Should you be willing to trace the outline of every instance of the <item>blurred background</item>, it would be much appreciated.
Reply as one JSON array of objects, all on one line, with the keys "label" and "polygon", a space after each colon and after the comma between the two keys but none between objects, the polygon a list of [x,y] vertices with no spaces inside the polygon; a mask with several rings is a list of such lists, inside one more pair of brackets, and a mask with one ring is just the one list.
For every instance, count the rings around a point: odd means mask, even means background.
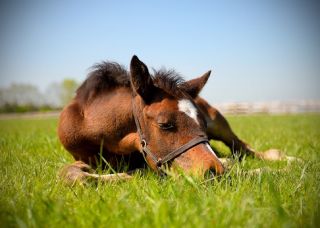
[{"label": "blurred background", "polygon": [[105,1],[34,1],[0,1],[0,112],[16,112],[58,110],[70,100],[76,88],[86,77],[92,65],[106,60],[115,61],[128,67],[131,57],[135,54],[151,68],[173,68],[187,79],[199,76],[209,70],[213,72],[202,94],[210,103],[223,109],[232,103],[234,109],[241,112],[242,108],[264,110],[267,103],[283,111],[295,111],[312,110],[319,106],[320,62],[320,4],[316,1],[275,1],[271,0],[261,1],[146,1],[127,1],[123,0]]}]

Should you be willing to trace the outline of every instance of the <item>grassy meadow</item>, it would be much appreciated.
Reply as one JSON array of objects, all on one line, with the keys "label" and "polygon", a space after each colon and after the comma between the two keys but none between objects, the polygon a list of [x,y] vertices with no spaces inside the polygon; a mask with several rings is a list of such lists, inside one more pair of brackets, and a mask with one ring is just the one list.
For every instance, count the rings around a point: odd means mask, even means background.
[{"label": "grassy meadow", "polygon": [[[71,156],[65,151],[59,142],[56,133],[57,119],[30,119],[0,120],[0,227],[320,227],[320,114],[314,114],[270,116],[266,115],[246,116],[229,116],[228,119],[236,133],[254,148],[261,150],[272,148],[279,148],[288,155],[300,157],[304,162],[293,162],[287,171],[276,172],[287,165],[283,162],[264,162],[247,158],[241,163],[237,163],[221,178],[206,182],[185,176],[175,180],[170,177],[162,178],[147,170],[141,174],[137,173],[131,181],[105,185],[101,184],[84,187],[79,186],[71,187],[65,186],[57,177],[58,170],[64,165],[73,161]],[[260,167],[270,167],[271,170],[256,174],[248,174],[248,170]],[[213,147],[225,154],[229,152],[221,143],[213,142]]]}]

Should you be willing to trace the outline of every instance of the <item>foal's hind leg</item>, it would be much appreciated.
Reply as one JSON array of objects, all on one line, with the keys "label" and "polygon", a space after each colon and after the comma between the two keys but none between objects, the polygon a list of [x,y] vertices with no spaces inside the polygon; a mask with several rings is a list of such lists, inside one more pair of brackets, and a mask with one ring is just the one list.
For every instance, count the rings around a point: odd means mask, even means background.
[{"label": "foal's hind leg", "polygon": [[282,160],[287,158],[278,150],[273,149],[265,152],[264,153],[256,151],[250,147],[244,142],[236,136],[236,135],[232,130],[226,119],[223,116],[218,110],[211,106],[202,98],[198,97],[195,101],[206,118],[207,122],[207,134],[210,139],[218,140],[221,141],[229,147],[234,155],[239,155],[241,158],[245,155],[254,157],[266,160]]}]

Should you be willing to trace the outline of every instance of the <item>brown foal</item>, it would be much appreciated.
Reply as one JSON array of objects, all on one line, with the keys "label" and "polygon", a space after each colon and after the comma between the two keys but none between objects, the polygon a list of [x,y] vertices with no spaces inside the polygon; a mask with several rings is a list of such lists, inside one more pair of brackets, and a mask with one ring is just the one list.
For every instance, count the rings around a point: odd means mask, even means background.
[{"label": "brown foal", "polygon": [[58,133],[61,143],[72,155],[76,161],[72,164],[64,167],[62,174],[69,183],[80,182],[90,179],[99,179],[108,181],[131,178],[128,174],[124,173],[112,175],[98,175],[93,173],[93,168],[97,167],[102,161],[114,170],[121,171],[124,162],[128,165],[127,169],[135,169],[147,164],[157,172],[163,170],[163,158],[170,158],[165,160],[165,166],[171,168],[178,168],[190,174],[203,176],[206,172],[212,170],[219,175],[224,172],[224,167],[208,143],[208,139],[220,140],[228,146],[234,154],[247,155],[264,159],[277,160],[281,158],[280,152],[274,151],[267,153],[257,152],[250,148],[234,134],[225,118],[202,98],[198,96],[210,76],[210,71],[200,77],[186,82],[175,71],[156,71],[150,75],[147,66],[134,55],[130,64],[130,73],[117,63],[106,62],[96,65],[85,81],[78,89],[75,98],[62,111],[59,122]]}]

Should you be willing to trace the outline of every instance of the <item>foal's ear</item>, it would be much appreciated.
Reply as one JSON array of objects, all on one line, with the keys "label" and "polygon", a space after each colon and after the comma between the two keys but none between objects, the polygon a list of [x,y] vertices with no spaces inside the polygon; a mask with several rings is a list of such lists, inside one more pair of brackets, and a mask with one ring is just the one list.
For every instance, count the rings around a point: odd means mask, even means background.
[{"label": "foal's ear", "polygon": [[201,91],[204,86],[206,83],[211,73],[211,71],[208,71],[203,75],[197,78],[187,81],[182,85],[186,91],[192,98],[196,98]]},{"label": "foal's ear", "polygon": [[153,85],[152,79],[149,73],[147,66],[141,61],[140,61],[136,55],[134,55],[131,60],[130,67],[130,78],[133,89],[142,97],[145,101],[151,98],[151,93],[154,86]]}]

